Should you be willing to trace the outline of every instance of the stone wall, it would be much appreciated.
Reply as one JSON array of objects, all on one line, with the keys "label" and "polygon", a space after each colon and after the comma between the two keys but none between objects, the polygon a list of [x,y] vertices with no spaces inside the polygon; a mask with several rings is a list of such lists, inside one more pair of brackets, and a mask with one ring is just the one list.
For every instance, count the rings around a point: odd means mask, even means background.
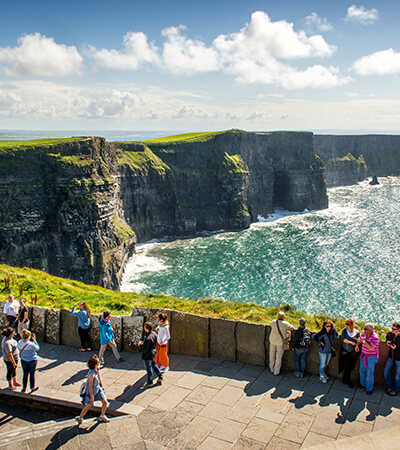
[{"label": "stone wall", "polygon": [[[177,311],[142,308],[135,308],[131,316],[112,316],[112,322],[118,348],[123,351],[138,352],[138,343],[143,337],[143,324],[148,321],[155,323],[157,312],[161,311],[168,314],[171,332],[170,353],[215,358],[230,361],[265,366],[269,365],[269,342],[270,326],[266,325],[212,318]],[[64,309],[60,311],[34,306],[30,306],[29,311],[31,322],[31,330],[35,332],[39,341],[76,347],[80,347],[77,324],[77,318],[71,315],[70,311]],[[307,373],[318,374],[319,361],[317,344],[313,342],[307,357]],[[375,372],[375,379],[377,383],[384,384],[383,371],[388,353],[385,343],[381,342],[380,347],[380,359]],[[93,348],[99,349],[99,316],[93,314],[91,336]],[[283,369],[294,370],[294,351],[286,351],[283,358]],[[336,377],[342,376],[338,369],[339,356],[332,358],[327,371],[328,375]],[[358,362],[353,374],[353,379],[358,380]],[[335,343],[337,355],[339,355],[340,343],[338,339]],[[0,326],[5,327],[2,313],[0,319]],[[5,302],[0,302],[1,312]]]}]

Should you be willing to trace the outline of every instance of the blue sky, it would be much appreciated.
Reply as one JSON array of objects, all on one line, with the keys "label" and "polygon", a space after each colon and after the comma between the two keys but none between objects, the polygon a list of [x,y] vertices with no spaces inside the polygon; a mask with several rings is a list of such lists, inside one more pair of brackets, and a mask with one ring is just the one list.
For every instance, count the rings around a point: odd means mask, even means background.
[{"label": "blue sky", "polygon": [[179,1],[79,1],[60,2],[18,0],[0,4],[0,128],[5,129],[188,130],[206,130],[236,128],[251,130],[311,130],[400,132],[400,93],[398,87],[400,68],[399,2],[395,1],[344,1],[314,0],[248,1],[226,0],[197,2]]}]

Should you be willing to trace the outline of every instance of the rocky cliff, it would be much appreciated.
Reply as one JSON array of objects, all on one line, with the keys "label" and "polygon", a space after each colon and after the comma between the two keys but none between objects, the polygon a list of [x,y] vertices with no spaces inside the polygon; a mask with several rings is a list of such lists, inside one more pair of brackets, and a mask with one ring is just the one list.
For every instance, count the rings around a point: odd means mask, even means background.
[{"label": "rocky cliff", "polygon": [[216,133],[192,139],[160,142],[128,143],[108,143],[102,138],[85,138],[59,143],[0,147],[0,193],[5,202],[0,212],[0,262],[43,269],[50,273],[108,287],[117,288],[126,262],[134,250],[136,242],[163,236],[186,236],[202,230],[241,229],[248,227],[260,215],[267,216],[277,205],[290,210],[318,209],[328,207],[324,169],[321,159],[314,155],[313,136],[309,133],[251,133],[233,131],[224,133]]}]

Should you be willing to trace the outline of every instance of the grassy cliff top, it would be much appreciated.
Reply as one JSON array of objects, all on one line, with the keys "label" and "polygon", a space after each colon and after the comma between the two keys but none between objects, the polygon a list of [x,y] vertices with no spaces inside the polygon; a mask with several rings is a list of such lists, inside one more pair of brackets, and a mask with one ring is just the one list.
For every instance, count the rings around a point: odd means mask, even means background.
[{"label": "grassy cliff top", "polygon": [[45,139],[23,140],[0,140],[0,148],[11,149],[21,147],[41,147],[60,143],[67,142],[84,140],[91,139],[87,137],[71,137],[69,138],[59,138]]},{"label": "grassy cliff top", "polygon": [[[8,293],[13,293],[17,299],[22,296],[28,299],[28,304],[33,304],[37,294],[37,305],[49,307],[56,309],[65,308],[70,309],[73,303],[84,301],[89,305],[93,313],[100,313],[107,309],[113,314],[130,314],[135,306],[139,306],[155,308],[167,308],[205,316],[250,322],[268,324],[275,318],[279,310],[285,311],[287,320],[297,327],[299,317],[307,318],[307,325],[311,330],[315,331],[320,329],[324,320],[330,317],[322,315],[306,314],[288,305],[267,308],[253,303],[245,303],[233,302],[211,299],[203,299],[196,301],[163,295],[128,293],[113,291],[94,285],[89,285],[76,281],[53,276],[39,270],[0,265],[0,300],[7,300]],[[344,318],[332,319],[339,331],[344,327]],[[377,327],[378,333],[382,339],[388,330],[382,327]],[[364,324],[357,321],[357,328],[362,329]],[[8,288],[5,282],[6,277],[10,280]]]}]

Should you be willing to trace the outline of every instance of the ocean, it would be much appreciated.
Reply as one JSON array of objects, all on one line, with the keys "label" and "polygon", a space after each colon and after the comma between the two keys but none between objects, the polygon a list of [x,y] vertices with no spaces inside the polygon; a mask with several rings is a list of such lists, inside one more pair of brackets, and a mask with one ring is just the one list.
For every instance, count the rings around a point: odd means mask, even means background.
[{"label": "ocean", "polygon": [[191,299],[212,298],[245,302],[254,302],[266,306],[276,306],[288,303],[307,313],[321,313],[345,318],[349,317],[387,326],[392,322],[400,320],[400,245],[400,177],[380,178],[380,186],[370,186],[367,181],[354,186],[329,189],[329,210],[294,213],[278,209],[269,219],[261,218],[248,229],[238,232],[222,232],[166,242],[155,241],[139,245],[137,253],[129,262],[124,275],[122,290],[129,291],[161,293]]}]

